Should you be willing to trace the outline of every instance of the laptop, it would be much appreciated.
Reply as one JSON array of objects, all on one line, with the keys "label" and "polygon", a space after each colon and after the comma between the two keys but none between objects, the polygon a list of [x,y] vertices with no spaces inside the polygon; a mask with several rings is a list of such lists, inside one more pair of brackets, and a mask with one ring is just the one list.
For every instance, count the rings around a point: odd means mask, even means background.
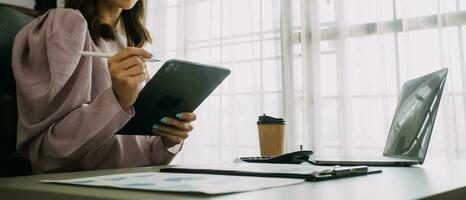
[{"label": "laptop", "polygon": [[434,124],[441,97],[446,80],[448,68],[440,70],[412,80],[405,82],[398,100],[397,106],[386,142],[383,155],[375,156],[336,156],[332,157],[326,156],[311,156],[310,162],[317,165],[359,165],[382,166],[407,166],[419,164],[423,164],[425,159]]}]

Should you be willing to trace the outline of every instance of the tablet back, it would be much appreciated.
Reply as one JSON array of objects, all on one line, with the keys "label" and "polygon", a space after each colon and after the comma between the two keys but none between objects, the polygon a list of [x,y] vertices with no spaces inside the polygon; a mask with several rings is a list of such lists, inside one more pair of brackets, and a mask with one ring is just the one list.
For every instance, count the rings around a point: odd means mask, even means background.
[{"label": "tablet back", "polygon": [[230,70],[220,67],[172,59],[165,62],[164,64],[140,92],[139,96],[134,105],[135,111],[135,116],[116,134],[137,135],[150,135],[152,132],[152,125],[160,123],[161,117],[175,117],[176,113],[187,112],[193,112],[219,85],[230,73]]}]

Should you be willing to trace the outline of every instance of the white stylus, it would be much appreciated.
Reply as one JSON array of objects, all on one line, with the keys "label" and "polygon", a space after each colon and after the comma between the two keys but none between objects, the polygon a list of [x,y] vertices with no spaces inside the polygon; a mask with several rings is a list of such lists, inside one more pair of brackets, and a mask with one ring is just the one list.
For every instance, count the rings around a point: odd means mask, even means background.
[{"label": "white stylus", "polygon": [[[83,56],[87,56],[100,57],[109,58],[113,56],[115,54],[107,53],[94,52],[86,51],[80,51],[79,54]],[[145,59],[146,62],[160,62],[160,60],[152,57],[153,58]]]}]

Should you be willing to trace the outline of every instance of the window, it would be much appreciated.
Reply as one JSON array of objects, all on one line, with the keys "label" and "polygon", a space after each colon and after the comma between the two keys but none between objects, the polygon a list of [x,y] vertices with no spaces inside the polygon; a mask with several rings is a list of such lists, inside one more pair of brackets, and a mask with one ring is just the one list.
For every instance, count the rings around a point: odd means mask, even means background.
[{"label": "window", "polygon": [[[313,55],[301,55],[302,59],[319,58],[318,64],[311,66],[303,66],[303,62],[295,62],[296,71],[302,71],[306,68],[318,68],[320,81],[315,83],[320,89],[320,93],[306,93],[318,99],[319,117],[317,128],[299,127],[303,133],[310,129],[311,135],[306,142],[306,147],[316,149],[322,154],[374,154],[382,152],[396,105],[398,96],[403,82],[445,67],[450,69],[446,87],[443,96],[431,142],[431,153],[438,156],[464,156],[465,148],[461,143],[466,135],[464,124],[465,87],[464,42],[464,26],[466,22],[466,14],[464,2],[453,0],[442,1],[434,0],[415,0],[411,1],[393,0],[358,0],[354,1],[321,0],[317,2],[305,1],[295,1],[291,4],[299,4],[300,11],[317,12],[318,28],[311,29],[311,34],[320,33],[318,52]],[[312,23],[312,19],[302,17],[298,24]],[[310,35],[298,31],[302,38]],[[300,98],[296,98],[297,104],[303,104]],[[301,31],[301,25],[294,28]],[[299,124],[306,124],[310,121],[303,121]],[[303,108],[310,112],[315,109]],[[298,85],[298,89],[306,85]],[[304,80],[301,84],[309,83]]]},{"label": "window", "polygon": [[301,145],[305,148],[314,150],[321,154],[380,154],[383,149],[402,84],[408,80],[445,67],[450,69],[429,150],[429,156],[452,156],[465,157],[466,121],[465,93],[466,87],[465,47],[466,3],[458,0],[356,0],[352,1],[334,0],[301,1],[294,0],[157,0],[148,2],[147,24],[156,39],[154,50],[162,59],[177,58],[223,66],[232,69],[232,74],[197,111],[200,118],[195,124],[195,129],[176,162],[197,163],[220,161],[230,161],[235,157],[247,155],[259,155],[256,118],[263,113],[288,118],[287,151],[297,150]]},{"label": "window", "polygon": [[221,66],[232,70],[231,74],[197,110],[199,117],[191,137],[184,145],[185,151],[177,158],[178,162],[191,163],[218,161],[230,161],[239,155],[257,155],[259,150],[256,120],[258,116],[264,113],[274,116],[282,116],[283,108],[281,76],[280,33],[275,14],[280,11],[278,1],[272,0],[237,0],[233,1],[219,0],[170,0],[168,1],[149,1],[148,24],[155,37],[155,51],[165,59],[178,58]]}]

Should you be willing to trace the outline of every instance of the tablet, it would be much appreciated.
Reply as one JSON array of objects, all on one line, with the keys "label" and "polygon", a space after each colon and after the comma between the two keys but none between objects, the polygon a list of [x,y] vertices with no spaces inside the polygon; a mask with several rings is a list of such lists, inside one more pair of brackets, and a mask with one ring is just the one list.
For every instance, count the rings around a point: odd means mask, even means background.
[{"label": "tablet", "polygon": [[139,96],[134,104],[135,114],[125,126],[117,132],[117,134],[132,135],[152,135],[152,126],[160,123],[161,118],[166,117],[171,117],[175,118],[176,114],[184,112],[193,112],[220,84],[230,73],[230,70],[221,67],[184,61],[173,59],[165,62],[161,68],[157,72],[140,92]]}]

